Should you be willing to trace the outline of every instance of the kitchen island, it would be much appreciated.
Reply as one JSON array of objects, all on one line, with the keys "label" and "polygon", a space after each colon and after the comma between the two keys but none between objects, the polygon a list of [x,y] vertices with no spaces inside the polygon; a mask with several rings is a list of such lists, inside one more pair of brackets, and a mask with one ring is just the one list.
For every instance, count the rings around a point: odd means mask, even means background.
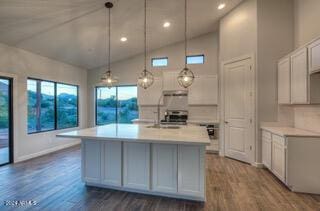
[{"label": "kitchen island", "polygon": [[163,126],[160,128],[156,128],[151,125],[141,124],[110,124],[108,125],[62,133],[56,136],[63,138],[81,138],[82,172],[82,179],[87,185],[148,194],[187,199],[201,201],[205,201],[205,146],[211,144],[205,127],[195,126]]}]

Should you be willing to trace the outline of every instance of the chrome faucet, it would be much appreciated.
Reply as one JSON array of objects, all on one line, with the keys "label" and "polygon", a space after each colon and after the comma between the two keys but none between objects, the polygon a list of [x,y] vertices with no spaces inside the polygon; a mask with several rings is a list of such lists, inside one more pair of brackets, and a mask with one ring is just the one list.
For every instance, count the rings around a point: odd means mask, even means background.
[{"label": "chrome faucet", "polygon": [[157,118],[154,125],[155,127],[159,127],[159,129],[161,124],[160,119],[160,104],[163,97],[163,94],[161,94],[161,96],[159,98],[157,106],[157,112],[154,113],[157,113]]}]

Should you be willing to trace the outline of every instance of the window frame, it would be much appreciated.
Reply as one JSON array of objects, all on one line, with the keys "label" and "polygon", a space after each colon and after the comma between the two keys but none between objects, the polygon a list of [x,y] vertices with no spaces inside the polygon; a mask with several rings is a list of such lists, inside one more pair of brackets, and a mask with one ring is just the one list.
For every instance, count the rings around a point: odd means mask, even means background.
[{"label": "window frame", "polygon": [[[75,85],[62,82],[55,82],[55,110],[56,108],[55,113],[55,126],[56,130],[62,130],[66,129],[75,128],[79,127],[79,85]],[[58,128],[58,114],[57,109],[58,111],[57,100],[57,84],[72,86],[77,88],[77,117],[76,126],[63,128]]]},{"label": "window frame", "polygon": [[[151,60],[151,67],[154,68],[161,68],[168,67],[169,63],[169,58],[167,57],[152,57]],[[153,63],[154,60],[161,60],[162,59],[166,59],[167,61],[167,65],[159,66],[154,66]]]},{"label": "window frame", "polygon": [[[95,89],[95,101],[94,99],[95,103],[95,126],[102,126],[107,124],[98,124],[97,117],[98,117],[97,114],[97,106],[98,108],[97,101],[97,95],[98,91],[97,93],[98,88],[107,88],[107,86],[96,86]],[[117,101],[116,112],[116,116],[115,119],[117,124],[118,122],[118,87],[135,87],[139,88],[138,87],[136,84],[132,84],[128,85],[122,85],[114,86],[116,89],[116,97]],[[137,101],[138,99],[138,92],[137,94]]]},{"label": "window frame", "polygon": [[[203,54],[196,54],[194,55],[187,55],[185,58],[185,63],[189,65],[199,65],[205,64],[205,55]],[[188,62],[188,58],[193,58],[194,57],[202,57],[203,59],[203,63],[191,63],[189,64]]]},{"label": "window frame", "polygon": [[[40,131],[30,132],[28,130],[28,126],[27,129],[27,134],[29,135],[41,133],[50,132],[55,131],[68,129],[75,128],[79,127],[79,89],[79,85],[62,82],[58,82],[50,80],[45,79],[41,79],[32,77],[28,77],[27,80],[33,80],[42,82],[47,82],[54,83],[54,129]],[[77,89],[77,122],[76,126],[72,127],[62,128],[58,128],[57,125],[58,127],[57,119],[58,121],[57,108],[57,84],[67,85],[76,87]],[[28,111],[27,113],[27,123],[28,121]],[[28,88],[27,91],[28,93]],[[27,100],[28,102],[28,99]],[[28,107],[28,104],[27,105]]]}]

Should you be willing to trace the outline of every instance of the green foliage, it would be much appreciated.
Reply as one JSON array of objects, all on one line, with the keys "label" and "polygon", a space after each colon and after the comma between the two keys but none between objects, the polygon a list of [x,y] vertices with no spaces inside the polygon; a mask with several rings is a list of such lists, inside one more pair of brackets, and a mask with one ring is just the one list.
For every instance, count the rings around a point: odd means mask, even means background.
[{"label": "green foliage", "polygon": [[[77,104],[78,104],[76,95],[72,95],[64,93],[57,96],[57,125],[58,129],[73,127],[77,127],[78,117]],[[40,123],[41,131],[51,130],[54,129],[55,121],[55,113],[54,96],[47,95],[42,93],[41,97],[40,116]],[[37,116],[36,112],[37,106],[37,96],[36,92],[28,91],[28,132],[37,132]]]},{"label": "green foliage", "polygon": [[7,93],[2,93],[4,92],[0,91],[0,128],[8,128],[8,123],[9,113],[8,108],[9,110],[8,104],[9,106],[9,97]]},{"label": "green foliage", "polygon": [[116,115],[118,115],[118,122],[121,123],[132,123],[131,121],[134,119],[138,118],[138,110],[137,99],[136,97],[125,100],[119,100],[118,103],[118,114],[116,114],[117,102],[115,96],[110,97],[112,98],[102,99],[97,99],[97,122],[100,126],[102,124],[115,123],[116,119]]}]

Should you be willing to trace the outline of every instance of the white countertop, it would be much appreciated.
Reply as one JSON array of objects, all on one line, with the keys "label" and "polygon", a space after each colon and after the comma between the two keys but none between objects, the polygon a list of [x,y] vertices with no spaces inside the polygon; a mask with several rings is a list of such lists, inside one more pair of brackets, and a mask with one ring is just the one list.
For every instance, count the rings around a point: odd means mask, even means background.
[{"label": "white countertop", "polygon": [[178,129],[166,129],[146,128],[151,124],[108,124],[110,125],[101,126],[85,129],[77,130],[69,132],[58,134],[57,137],[68,138],[76,138],[98,140],[109,140],[118,141],[137,142],[158,143],[181,144],[189,144],[206,145],[210,145],[210,140],[206,129],[207,128],[193,125],[182,126]]},{"label": "white countertop", "polygon": [[270,132],[281,136],[294,137],[320,137],[320,134],[318,133],[308,131],[291,127],[264,127],[266,126],[260,128],[262,129]]},{"label": "white countertop", "polygon": [[188,122],[186,123],[193,124],[204,124],[208,125],[213,124],[219,124],[219,121],[218,120],[202,119],[191,119],[186,121]]}]

